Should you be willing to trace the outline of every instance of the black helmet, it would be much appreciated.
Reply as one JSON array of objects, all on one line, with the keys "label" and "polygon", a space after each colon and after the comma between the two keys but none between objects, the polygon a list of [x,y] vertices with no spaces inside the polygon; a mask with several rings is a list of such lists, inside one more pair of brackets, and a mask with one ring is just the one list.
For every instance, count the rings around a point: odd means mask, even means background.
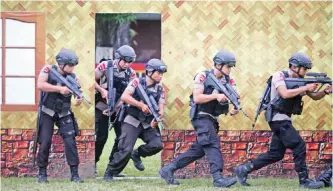
[{"label": "black helmet", "polygon": [[150,72],[153,71],[158,71],[162,73],[168,72],[167,71],[167,67],[161,60],[157,59],[150,59],[146,64],[145,66],[145,70]]},{"label": "black helmet", "polygon": [[295,66],[301,66],[305,68],[310,69],[312,68],[312,61],[311,63],[310,57],[303,53],[298,52],[294,54],[289,60],[289,64]]},{"label": "black helmet", "polygon": [[63,64],[67,65],[74,66],[78,64],[78,58],[75,52],[71,50],[67,49],[62,49],[58,54],[56,57],[56,60],[58,64]]},{"label": "black helmet", "polygon": [[214,57],[213,59],[214,63],[214,66],[221,64],[224,65],[235,66],[236,63],[235,56],[234,54],[228,51],[224,50],[220,50]]},{"label": "black helmet", "polygon": [[124,45],[119,48],[118,49],[115,53],[115,58],[118,59],[123,60],[127,62],[129,62],[129,63],[134,61],[136,56],[134,49],[130,46],[126,45]]}]

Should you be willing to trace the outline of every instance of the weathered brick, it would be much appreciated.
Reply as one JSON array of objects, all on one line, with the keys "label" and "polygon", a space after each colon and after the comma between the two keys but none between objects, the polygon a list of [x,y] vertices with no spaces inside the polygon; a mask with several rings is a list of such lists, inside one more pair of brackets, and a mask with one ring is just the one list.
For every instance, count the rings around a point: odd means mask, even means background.
[{"label": "weathered brick", "polygon": [[2,141],[8,141],[6,140],[11,141],[16,141],[21,140],[22,137],[19,135],[3,135],[2,137]]},{"label": "weathered brick", "polygon": [[270,137],[257,137],[257,142],[260,143],[269,143],[270,141]]},{"label": "weathered brick", "polygon": [[29,142],[27,141],[16,141],[18,142],[14,142],[14,148],[28,148],[29,146]]},{"label": "weathered brick", "polygon": [[285,162],[289,162],[293,161],[293,154],[285,154],[284,156],[284,160]]},{"label": "weathered brick", "polygon": [[9,168],[14,168],[15,167],[13,162],[9,161],[6,162],[6,167]]},{"label": "weathered brick", "polygon": [[313,131],[299,131],[300,136],[305,137],[310,136],[310,138],[313,134]]},{"label": "weathered brick", "polygon": [[174,150],[162,150],[161,157],[162,161],[169,161],[173,160],[174,156]]},{"label": "weathered brick", "polygon": [[196,167],[195,162],[193,162],[191,163],[184,168],[191,169],[195,169]]},{"label": "weathered brick", "polygon": [[314,132],[312,138],[313,136],[313,141],[316,142],[327,142],[328,140],[328,132],[324,131],[325,132],[321,131],[316,131]]},{"label": "weathered brick", "polygon": [[30,177],[38,175],[38,171],[37,169],[25,168],[19,168],[18,173],[18,177]]},{"label": "weathered brick", "polygon": [[49,158],[52,159],[64,159],[65,155],[64,157],[64,153],[50,153]]},{"label": "weathered brick", "polygon": [[81,154],[79,151],[79,160],[81,161],[85,161],[86,159],[86,153],[85,152],[81,152]]},{"label": "weathered brick", "polygon": [[222,136],[224,137],[220,137],[220,141],[225,142],[238,142],[240,139],[240,137],[234,137]]},{"label": "weathered brick", "polygon": [[1,155],[1,161],[4,161],[6,158],[6,154],[5,153],[1,153],[0,157]]},{"label": "weathered brick", "polygon": [[33,140],[34,135],[35,131],[36,130],[23,130],[22,136],[22,140],[30,140],[28,141]]},{"label": "weathered brick", "polygon": [[246,149],[247,147],[247,143],[245,142],[238,142],[236,143],[232,143],[232,149]]},{"label": "weathered brick", "polygon": [[28,157],[28,149],[14,149],[13,151],[12,158],[12,162],[18,162],[22,160],[23,159]]},{"label": "weathered brick", "polygon": [[246,159],[246,151],[244,150],[233,150],[231,156],[231,160],[237,161],[241,161]]},{"label": "weathered brick", "polygon": [[220,149],[222,153],[231,153],[231,144],[229,143],[220,142]]},{"label": "weathered brick", "polygon": [[223,130],[219,130],[221,131],[218,131],[218,136],[223,137],[221,136],[226,136],[227,135],[227,131]]},{"label": "weathered brick", "polygon": [[254,153],[248,153],[247,156],[248,159],[253,159],[257,158],[260,154]]},{"label": "weathered brick", "polygon": [[240,136],[240,131],[227,131],[227,136]]},{"label": "weathered brick", "polygon": [[1,133],[0,134],[3,135],[7,135],[8,134],[8,130],[6,129],[1,129],[0,131]]},{"label": "weathered brick", "polygon": [[307,143],[306,145],[306,149],[309,150],[318,150],[319,146],[319,143]]},{"label": "weathered brick", "polygon": [[240,137],[241,137],[241,141],[255,141],[255,133],[251,131],[242,131]]},{"label": "weathered brick", "polygon": [[13,169],[3,168],[1,170],[1,177],[10,177],[17,176],[17,172]]},{"label": "weathered brick", "polygon": [[12,153],[5,153],[6,155],[6,161],[12,161]]},{"label": "weathered brick", "polygon": [[86,151],[86,159],[89,160],[94,160],[95,158],[95,148],[88,148]]},{"label": "weathered brick", "polygon": [[88,140],[84,140],[87,141],[95,141],[95,136],[88,136]]},{"label": "weathered brick", "polygon": [[90,135],[95,135],[95,130],[81,130],[81,136]]},{"label": "weathered brick", "polygon": [[193,143],[189,142],[176,142],[176,146],[175,151],[177,153],[183,153],[189,150],[191,147]]},{"label": "weathered brick", "polygon": [[78,152],[85,152],[86,148],[85,147],[85,143],[79,142],[77,142],[77,148]]},{"label": "weathered brick", "polygon": [[196,132],[194,131],[187,131],[185,134],[185,142],[195,142],[196,140]]},{"label": "weathered brick", "polygon": [[321,143],[320,148],[320,154],[332,154],[332,144],[328,143]]},{"label": "weathered brick", "polygon": [[268,145],[265,143],[249,143],[249,145],[247,151],[250,153],[264,153],[268,151]]},{"label": "weathered brick", "polygon": [[58,135],[54,135],[52,138],[52,144],[62,144],[63,142],[62,137]]},{"label": "weathered brick", "polygon": [[86,148],[95,148],[95,142],[89,142],[87,143],[86,144]]},{"label": "weathered brick", "polygon": [[163,144],[163,148],[166,149],[174,149],[174,144],[176,143],[172,142],[164,142]]},{"label": "weathered brick", "polygon": [[13,143],[10,143],[6,141],[2,141],[1,144],[1,152],[4,153],[8,153],[13,151]]},{"label": "weathered brick", "polygon": [[88,141],[89,140],[89,136],[77,136],[76,138],[77,142]]},{"label": "weathered brick", "polygon": [[309,160],[318,160],[318,153],[319,155],[318,151],[307,151],[306,155],[306,159]]},{"label": "weathered brick", "polygon": [[51,147],[51,152],[57,153],[62,152],[64,152],[64,145],[62,144],[52,144]]},{"label": "weathered brick", "polygon": [[180,130],[171,130],[173,131],[169,131],[168,135],[168,139],[169,141],[173,141],[177,142],[184,141],[184,131]]},{"label": "weathered brick", "polygon": [[332,158],[332,154],[320,154],[319,157],[319,159],[324,160],[330,160],[331,162]]},{"label": "weathered brick", "polygon": [[312,137],[303,137],[303,140],[307,143],[312,143],[313,142]]},{"label": "weathered brick", "polygon": [[294,169],[295,166],[294,163],[284,163],[283,165],[283,169]]},{"label": "weathered brick", "polygon": [[272,132],[270,131],[256,131],[255,134],[256,137],[270,137],[268,138],[272,137]]},{"label": "weathered brick", "polygon": [[8,129],[8,135],[22,135],[22,129]]}]

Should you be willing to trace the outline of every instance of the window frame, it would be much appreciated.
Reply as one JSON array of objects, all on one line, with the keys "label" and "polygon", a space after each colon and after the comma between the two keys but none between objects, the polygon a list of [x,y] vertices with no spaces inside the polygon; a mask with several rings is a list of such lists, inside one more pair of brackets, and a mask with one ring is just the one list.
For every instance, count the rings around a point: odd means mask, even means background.
[{"label": "window frame", "polygon": [[[1,46],[2,56],[2,71],[1,76],[2,82],[2,96],[1,111],[38,111],[39,95],[37,85],[38,76],[40,71],[45,64],[45,43],[46,39],[45,38],[46,34],[45,27],[45,12],[1,12],[2,26],[2,42]],[[5,75],[6,68],[6,62],[5,64],[6,56],[6,49],[10,49],[12,48],[19,49],[26,48],[30,48],[35,50],[35,76]],[[5,104],[6,96],[6,91],[5,93],[6,87],[6,77],[13,78],[35,78],[35,105],[21,104]],[[11,19],[23,22],[31,23],[35,23],[35,47],[11,46],[6,46],[6,19]]]}]

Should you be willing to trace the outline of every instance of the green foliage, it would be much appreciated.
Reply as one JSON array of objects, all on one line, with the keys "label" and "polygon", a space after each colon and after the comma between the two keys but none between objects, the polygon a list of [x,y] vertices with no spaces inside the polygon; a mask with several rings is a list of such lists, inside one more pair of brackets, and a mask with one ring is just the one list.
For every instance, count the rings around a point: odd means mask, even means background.
[{"label": "green foliage", "polygon": [[117,24],[131,22],[135,22],[136,20],[136,14],[130,13],[113,13],[115,14],[107,13],[100,13],[96,15],[96,19],[100,19],[104,21],[113,21],[117,23]]}]

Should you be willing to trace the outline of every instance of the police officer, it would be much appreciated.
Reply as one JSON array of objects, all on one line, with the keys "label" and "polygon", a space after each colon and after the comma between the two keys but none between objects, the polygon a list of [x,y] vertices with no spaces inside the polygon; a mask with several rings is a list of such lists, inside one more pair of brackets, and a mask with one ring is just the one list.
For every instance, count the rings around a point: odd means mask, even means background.
[{"label": "police officer", "polygon": [[[212,173],[214,181],[213,184],[216,187],[228,187],[236,183],[236,178],[230,178],[224,177],[221,173],[223,169],[224,163],[220,149],[220,140],[217,133],[219,129],[218,116],[222,114],[227,114],[229,110],[226,96],[218,92],[211,87],[205,86],[206,76],[210,73],[214,74],[218,80],[219,80],[223,83],[234,83],[229,77],[232,67],[234,67],[236,62],[234,54],[225,50],[222,50],[217,53],[213,59],[214,63],[214,67],[212,70],[199,73],[195,76],[194,83],[193,94],[190,96],[191,102],[197,105],[191,108],[191,113],[196,106],[196,109],[195,114],[190,116],[194,128],[197,133],[197,140],[187,152],[179,155],[172,163],[160,169],[160,176],[169,184],[179,184],[179,182],[174,179],[174,172],[201,158],[206,155],[210,166],[210,172]],[[237,110],[234,109],[229,113],[234,114],[238,114]],[[225,102],[227,104],[218,104],[221,102]]]},{"label": "police officer", "polygon": [[[165,96],[165,92],[160,84],[163,75],[166,71],[166,66],[160,59],[152,59],[145,65],[146,77],[136,78],[128,85],[121,98],[121,100],[130,105],[127,110],[127,114],[121,127],[122,131],[119,140],[118,147],[119,151],[114,154],[113,160],[109,163],[104,176],[104,180],[108,182],[113,181],[113,177],[124,169],[130,159],[132,159],[136,168],[141,171],[145,169],[141,161],[141,157],[151,156],[161,151],[163,147],[160,132],[152,114],[148,107],[140,98],[136,89],[136,88],[140,83],[145,90],[148,96],[153,96],[160,109],[159,114],[161,118],[164,112]],[[137,150],[132,151],[138,137],[142,139],[146,144],[139,146]]]},{"label": "police officer", "polygon": [[295,53],[289,60],[289,67],[288,71],[277,72],[273,74],[271,84],[271,100],[270,105],[265,113],[266,119],[273,133],[269,151],[261,155],[257,158],[235,168],[235,172],[240,183],[247,186],[249,185],[246,181],[248,174],[253,171],[263,168],[263,167],[281,160],[284,158],[284,155],[287,148],[291,149],[293,153],[295,165],[295,169],[298,173],[300,186],[305,188],[316,189],[323,186],[323,182],[319,182],[309,179],[308,172],[305,159],[306,159],[306,146],[304,141],[292,124],[291,117],[294,114],[301,115],[303,105],[302,98],[305,94],[315,100],[323,98],[327,94],[329,94],[333,91],[330,85],[323,91],[316,93],[310,93],[316,90],[318,84],[310,84],[294,89],[287,89],[284,79],[287,77],[292,78],[303,78],[307,71],[312,68],[312,64],[310,58],[306,55],[302,53]]},{"label": "police officer", "polygon": [[[99,64],[95,70],[95,89],[98,94],[96,95],[95,118],[96,141],[95,144],[95,162],[96,164],[99,160],[108,137],[108,126],[107,105],[106,100],[108,96],[107,77],[107,72],[108,64],[112,64],[114,69],[114,88],[116,88],[116,97],[115,99],[117,103],[123,92],[127,86],[130,80],[134,79],[136,77],[136,73],[130,66],[136,57],[135,52],[133,48],[127,45],[122,45],[115,53],[115,60],[104,61]],[[120,121],[116,120],[113,126],[116,136],[114,144],[109,158],[110,162],[113,158],[114,153],[118,151],[118,146],[119,138],[121,131],[121,125]],[[111,117],[111,121],[115,121],[116,113],[115,112]],[[119,108],[122,103],[120,103],[115,107]],[[121,173],[119,176],[123,176]]]},{"label": "police officer", "polygon": [[[78,63],[78,58],[74,51],[66,49],[62,49],[56,57],[57,64],[52,66],[50,65],[46,65],[39,74],[37,86],[43,93],[43,98],[41,101],[42,107],[40,116],[41,122],[39,133],[40,148],[38,154],[37,161],[39,168],[39,182],[48,182],[46,169],[48,164],[49,152],[51,144],[54,127],[54,123],[58,126],[60,134],[64,141],[66,157],[68,165],[70,165],[71,175],[71,182],[83,182],[83,180],[79,177],[78,172],[79,159],[75,137],[77,134],[77,124],[71,110],[71,104],[72,92],[65,86],[61,86],[54,74],[49,72],[52,67],[65,77],[70,74],[79,83],[78,79],[73,72],[74,68]],[[79,106],[82,102],[83,99],[75,98],[75,106]]]}]

